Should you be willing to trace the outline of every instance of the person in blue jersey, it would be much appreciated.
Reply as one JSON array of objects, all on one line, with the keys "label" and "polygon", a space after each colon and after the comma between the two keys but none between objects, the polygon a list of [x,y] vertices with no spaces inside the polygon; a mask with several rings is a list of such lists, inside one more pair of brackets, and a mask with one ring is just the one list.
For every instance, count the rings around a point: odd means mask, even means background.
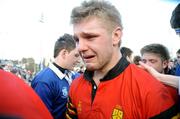
[{"label": "person in blue jersey", "polygon": [[76,44],[72,35],[68,34],[65,34],[59,38],[55,43],[54,50],[54,62],[49,65],[50,66],[46,68],[39,72],[34,78],[31,85],[32,87],[40,97],[47,107],[50,112],[54,118],[55,119],[64,119],[65,117],[66,106],[68,95],[69,87],[73,79],[74,79],[80,75],[81,74],[73,72],[73,67],[79,63],[80,56],[79,53],[76,48]]}]

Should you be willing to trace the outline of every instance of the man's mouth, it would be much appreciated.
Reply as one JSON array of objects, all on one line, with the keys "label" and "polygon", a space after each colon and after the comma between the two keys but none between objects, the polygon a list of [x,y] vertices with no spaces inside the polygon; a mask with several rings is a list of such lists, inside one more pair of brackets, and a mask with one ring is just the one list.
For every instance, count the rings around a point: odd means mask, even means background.
[{"label": "man's mouth", "polygon": [[96,56],[92,55],[89,55],[87,56],[83,56],[84,61],[87,62],[88,62]]}]

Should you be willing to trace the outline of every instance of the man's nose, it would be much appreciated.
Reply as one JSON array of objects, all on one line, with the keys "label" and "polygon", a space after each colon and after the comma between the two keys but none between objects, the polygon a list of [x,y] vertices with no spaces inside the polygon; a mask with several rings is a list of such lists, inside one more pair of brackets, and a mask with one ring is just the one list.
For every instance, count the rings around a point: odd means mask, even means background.
[{"label": "man's nose", "polygon": [[77,46],[79,52],[80,52],[84,51],[88,49],[86,41],[82,39],[79,39],[79,42]]}]

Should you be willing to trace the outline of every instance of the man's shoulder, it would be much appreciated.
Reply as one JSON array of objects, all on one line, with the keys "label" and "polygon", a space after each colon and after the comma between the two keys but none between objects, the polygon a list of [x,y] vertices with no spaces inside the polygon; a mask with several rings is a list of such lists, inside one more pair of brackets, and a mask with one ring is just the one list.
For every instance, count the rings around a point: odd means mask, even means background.
[{"label": "man's shoulder", "polygon": [[161,82],[156,79],[150,74],[146,71],[141,68],[138,67],[134,65],[130,65],[129,70],[128,68],[129,72],[127,75],[129,75],[131,77],[131,81],[135,82],[141,86],[141,87],[144,86],[146,86],[142,88],[147,88],[147,89],[151,87],[162,88],[160,87],[164,88],[164,86]]},{"label": "man's shoulder", "polygon": [[[148,98],[153,98],[157,99],[158,98],[160,100],[164,100],[164,98],[168,100],[170,100],[170,102],[173,102],[173,100],[169,91],[168,88],[159,81],[156,79],[150,74],[144,70],[138,67],[136,67],[133,65],[129,67],[130,73],[126,73],[127,77],[131,77],[132,78],[127,78],[128,82],[128,83],[131,87],[134,93],[135,91],[135,94],[141,94],[141,95],[143,98],[148,96]],[[129,75],[131,76],[128,76]]]},{"label": "man's shoulder", "polygon": [[129,74],[130,72],[132,76],[133,75],[135,77],[140,77],[138,78],[142,77],[140,78],[145,78],[145,76],[149,76],[148,77],[150,76],[152,79],[152,77],[148,72],[143,69],[139,67],[134,64],[130,64],[127,69],[126,71],[125,69],[126,72],[129,71]]},{"label": "man's shoulder", "polygon": [[84,75],[80,75],[76,78],[74,78],[76,79],[72,81],[71,87],[79,87],[79,85],[86,84],[84,83],[88,81],[84,79]]},{"label": "man's shoulder", "polygon": [[55,73],[49,68],[45,68],[45,69],[41,71],[36,74],[32,81],[32,85],[33,83],[37,83],[41,82],[44,83],[42,82],[47,83],[54,81],[54,79],[58,78],[57,77]]},{"label": "man's shoulder", "polygon": [[56,75],[51,68],[48,67],[44,69],[39,72],[34,76],[37,77],[47,77],[45,78],[49,77],[54,76]]}]

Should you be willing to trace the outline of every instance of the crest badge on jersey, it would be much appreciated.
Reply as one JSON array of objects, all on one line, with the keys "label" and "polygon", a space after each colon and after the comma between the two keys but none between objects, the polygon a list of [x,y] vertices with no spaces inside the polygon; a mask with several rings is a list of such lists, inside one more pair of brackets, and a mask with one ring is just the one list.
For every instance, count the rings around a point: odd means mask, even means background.
[{"label": "crest badge on jersey", "polygon": [[68,96],[68,91],[67,87],[62,87],[62,98],[67,98]]},{"label": "crest badge on jersey", "polygon": [[112,119],[123,119],[123,112],[121,106],[117,105],[117,107],[116,105],[112,112]]},{"label": "crest badge on jersey", "polygon": [[78,113],[81,113],[82,109],[82,102],[80,100],[78,103],[77,109]]}]

